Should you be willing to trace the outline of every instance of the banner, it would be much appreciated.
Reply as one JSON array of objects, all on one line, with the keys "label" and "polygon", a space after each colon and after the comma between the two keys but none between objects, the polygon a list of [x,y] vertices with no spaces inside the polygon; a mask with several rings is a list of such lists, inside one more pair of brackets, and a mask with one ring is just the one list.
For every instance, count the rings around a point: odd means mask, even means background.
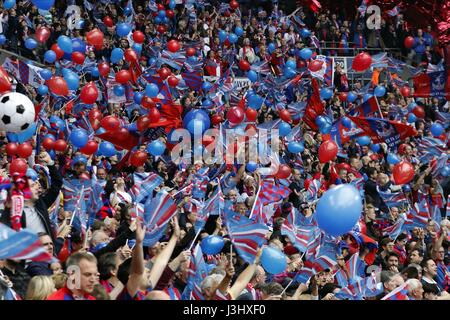
[{"label": "banner", "polygon": [[[238,90],[242,89],[243,87],[247,87],[251,85],[251,81],[246,77],[235,77],[237,78],[233,78],[233,87]],[[204,75],[203,80],[206,81],[213,83],[214,83],[221,78],[217,77],[209,76],[205,76]]]},{"label": "banner", "polygon": [[4,62],[2,66],[7,71],[16,78],[16,80],[20,82],[25,85],[30,85],[36,88],[45,81],[40,77],[40,73],[43,69],[39,67],[27,63],[23,61],[19,60],[14,61],[8,57],[7,57]]},{"label": "banner", "polygon": [[418,97],[439,97],[444,98],[445,96],[448,100],[450,97],[450,78],[446,73],[446,71],[439,71],[426,74],[428,73],[423,73],[413,77],[414,92],[413,96]]},{"label": "banner", "polygon": [[108,103],[124,103],[128,100],[126,100],[126,95],[119,96],[115,95],[114,90],[113,91],[114,87],[115,86],[120,84],[116,82],[114,78],[108,78],[106,86],[107,86]]},{"label": "banner", "polygon": [[333,58],[322,55],[318,55],[317,57],[316,55],[316,60],[318,60],[323,61],[322,68],[319,70],[315,72],[311,72],[311,75],[316,78],[318,78],[323,81],[329,86],[333,85],[334,79],[334,69]]}]

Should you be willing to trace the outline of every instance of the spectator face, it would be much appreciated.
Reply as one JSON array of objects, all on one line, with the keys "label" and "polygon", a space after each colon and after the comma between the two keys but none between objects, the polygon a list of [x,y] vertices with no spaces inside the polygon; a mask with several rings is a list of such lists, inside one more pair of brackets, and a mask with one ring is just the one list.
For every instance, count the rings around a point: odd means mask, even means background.
[{"label": "spectator face", "polygon": [[420,264],[422,262],[423,258],[420,256],[418,251],[417,250],[413,250],[410,254],[409,258],[411,263]]},{"label": "spectator face", "polygon": [[437,260],[440,261],[444,261],[445,255],[445,251],[443,247],[441,247],[438,249]]},{"label": "spectator face", "polygon": [[52,240],[50,236],[46,235],[39,237],[41,244],[49,254],[53,256],[54,250],[54,245]]},{"label": "spectator face", "polygon": [[374,221],[376,218],[375,208],[371,205],[367,205],[365,211],[366,216],[369,220]]},{"label": "spectator face", "polygon": [[98,169],[97,171],[97,175],[98,179],[105,180],[107,176],[106,171],[107,170],[102,169]]},{"label": "spectator face", "polygon": [[393,267],[398,267],[398,262],[399,264],[398,258],[395,256],[390,256],[387,261],[387,267],[389,268],[395,266]]},{"label": "spectator face", "polygon": [[79,264],[81,278],[80,276],[80,286],[82,291],[86,293],[91,293],[94,289],[95,284],[98,283],[98,279],[99,273],[98,274],[97,264],[94,262],[89,261],[85,259],[82,259]]},{"label": "spectator face", "polygon": [[385,247],[385,251],[388,253],[393,252],[395,244],[393,243],[395,242],[390,241],[392,242],[387,243]]},{"label": "spectator face", "polygon": [[50,268],[53,272],[53,274],[62,274],[63,272],[63,270],[61,264],[58,262],[54,263],[53,262],[50,266]]},{"label": "spectator face", "polygon": [[398,217],[399,213],[399,212],[398,208],[394,207],[392,208],[391,208],[390,212],[390,216],[393,221],[396,221]]},{"label": "spectator face", "polygon": [[404,283],[404,281],[401,275],[396,275],[388,282],[384,285],[387,291],[390,292],[394,290],[400,286]]},{"label": "spectator face", "polygon": [[31,200],[34,201],[38,200],[40,195],[42,192],[41,186],[39,182],[40,181],[34,181],[30,179],[28,179],[28,181],[31,193]]},{"label": "spectator face", "polygon": [[437,267],[436,263],[432,260],[428,260],[425,269],[424,267],[424,272],[428,274],[430,276],[434,278],[437,274]]}]

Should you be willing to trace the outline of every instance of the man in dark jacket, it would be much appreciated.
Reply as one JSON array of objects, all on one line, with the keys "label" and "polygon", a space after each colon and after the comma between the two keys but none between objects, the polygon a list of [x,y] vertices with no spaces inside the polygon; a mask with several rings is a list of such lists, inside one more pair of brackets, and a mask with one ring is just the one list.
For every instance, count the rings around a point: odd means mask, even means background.
[{"label": "man in dark jacket", "polygon": [[[40,163],[48,167],[51,179],[51,187],[41,195],[39,182],[28,179],[28,181],[31,193],[30,199],[25,199],[23,211],[21,217],[21,228],[27,228],[37,233],[44,232],[51,236],[54,244],[56,240],[49,217],[48,209],[55,201],[60,191],[62,184],[62,178],[59,172],[50,156],[47,152],[43,152],[39,155]],[[0,222],[9,226],[11,226],[11,210],[6,209],[1,213]]]}]

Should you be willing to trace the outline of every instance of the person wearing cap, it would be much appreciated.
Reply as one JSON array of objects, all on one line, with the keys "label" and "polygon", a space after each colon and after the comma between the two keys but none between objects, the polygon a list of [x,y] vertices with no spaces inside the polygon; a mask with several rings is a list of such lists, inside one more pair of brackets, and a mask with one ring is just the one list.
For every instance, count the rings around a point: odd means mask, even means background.
[{"label": "person wearing cap", "polygon": [[[47,152],[42,152],[39,156],[40,163],[46,165],[49,170],[51,180],[51,184],[49,189],[43,192],[38,180],[34,181],[28,177],[28,184],[30,188],[30,196],[25,198],[23,212],[19,212],[20,218],[20,227],[29,229],[37,233],[43,232],[51,236],[53,243],[56,239],[50,222],[48,209],[55,201],[61,189],[63,180],[59,172],[50,156]],[[5,209],[0,214],[0,222],[11,227],[12,223],[12,215],[10,210]],[[36,177],[33,172],[30,176]]]}]

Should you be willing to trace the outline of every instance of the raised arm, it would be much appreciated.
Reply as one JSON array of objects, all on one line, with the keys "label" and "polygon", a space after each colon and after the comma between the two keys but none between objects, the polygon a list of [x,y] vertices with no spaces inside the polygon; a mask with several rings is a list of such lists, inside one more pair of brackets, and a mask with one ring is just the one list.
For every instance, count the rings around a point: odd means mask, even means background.
[{"label": "raised arm", "polygon": [[144,262],[143,242],[145,235],[145,228],[141,219],[137,219],[137,227],[135,232],[136,236],[136,243],[133,250],[132,257],[131,265],[130,274],[127,284],[127,290],[130,296],[134,297],[138,291],[140,286],[141,281],[145,271]]},{"label": "raised arm", "polygon": [[260,256],[262,252],[262,248],[260,248],[257,253],[254,263],[247,266],[245,270],[240,274],[233,285],[228,291],[230,295],[232,300],[235,300],[241,293],[245,288],[250,281],[254,274],[256,270],[257,265],[259,264]]},{"label": "raised arm", "polygon": [[39,161],[48,167],[51,179],[51,185],[49,189],[42,197],[42,201],[43,200],[47,208],[51,206],[54,202],[58,196],[62,186],[63,182],[62,176],[59,172],[50,156],[47,152],[42,152],[39,156]]}]

